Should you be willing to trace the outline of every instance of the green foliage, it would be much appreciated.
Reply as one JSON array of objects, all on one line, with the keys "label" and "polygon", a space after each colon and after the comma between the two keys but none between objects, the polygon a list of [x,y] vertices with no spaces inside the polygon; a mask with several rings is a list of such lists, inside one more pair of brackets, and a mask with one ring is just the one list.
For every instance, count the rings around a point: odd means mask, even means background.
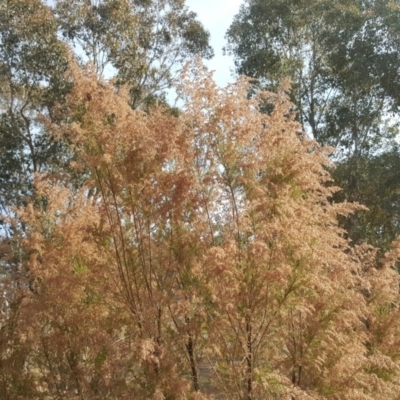
[{"label": "green foliage", "polygon": [[[399,133],[398,114],[400,102],[400,81],[398,73],[400,66],[400,32],[399,25],[400,9],[398,1],[339,0],[333,2],[329,0],[251,0],[243,4],[227,33],[227,52],[235,57],[236,72],[253,77],[254,90],[260,87],[275,90],[284,77],[292,79],[291,99],[295,103],[299,121],[306,132],[320,143],[336,147],[335,159],[340,163],[334,175],[338,180],[338,185],[344,187],[344,198],[350,201],[358,201],[372,207],[370,212],[353,217],[346,227],[355,242],[370,240],[386,249],[388,245],[398,231],[398,211],[396,207],[388,206],[386,196],[382,198],[380,193],[396,192],[395,183],[383,190],[382,180],[376,179],[375,170],[381,171],[377,159],[390,161],[391,157],[397,157],[393,139]],[[385,152],[388,156],[377,156]],[[397,167],[389,164],[388,169]]]},{"label": "green foliage", "polygon": [[72,44],[77,51],[82,50],[86,60],[93,62],[97,72],[103,75],[108,68],[108,74],[115,74],[118,85],[125,84],[130,88],[131,105],[135,107],[151,103],[171,87],[176,78],[176,70],[189,58],[200,53],[206,58],[212,57],[213,52],[208,43],[209,35],[197,19],[195,13],[189,11],[182,0],[151,0],[147,1],[127,0],[57,0],[55,10],[61,31],[67,42]]},{"label": "green foliage", "polygon": [[332,1],[252,0],[242,6],[227,33],[228,44],[227,52],[234,55],[237,72],[254,78],[259,86],[275,89],[284,77],[292,78],[292,97],[298,109],[298,117],[306,130],[321,143],[343,146],[350,152],[361,153],[370,146],[369,139],[380,133],[384,136],[388,134],[381,125],[381,117],[389,111],[396,111],[399,103],[399,81],[397,73],[400,63],[399,29],[393,14],[399,13],[398,7],[393,12],[393,2],[386,1],[374,2],[356,0],[350,1]]},{"label": "green foliage", "polygon": [[0,6],[0,161],[2,167],[0,173],[0,205],[2,212],[6,212],[10,206],[21,205],[26,197],[32,195],[32,181],[34,173],[54,168],[62,164],[64,157],[60,156],[62,145],[51,138],[38,117],[44,114],[50,115],[55,102],[61,101],[68,89],[68,82],[63,77],[68,65],[64,46],[57,38],[57,26],[50,10],[42,1],[7,0],[2,2]]},{"label": "green foliage", "polygon": [[338,163],[332,173],[337,184],[344,189],[335,195],[335,201],[349,200],[348,195],[355,170],[359,171],[357,183],[357,190],[360,200],[369,209],[358,212],[356,220],[346,219],[343,225],[348,229],[352,229],[351,236],[356,244],[366,240],[374,246],[379,248],[384,252],[389,250],[390,244],[400,233],[400,151],[396,147],[391,151],[373,156],[360,158],[357,162],[357,170],[354,164],[356,160],[352,159]]}]

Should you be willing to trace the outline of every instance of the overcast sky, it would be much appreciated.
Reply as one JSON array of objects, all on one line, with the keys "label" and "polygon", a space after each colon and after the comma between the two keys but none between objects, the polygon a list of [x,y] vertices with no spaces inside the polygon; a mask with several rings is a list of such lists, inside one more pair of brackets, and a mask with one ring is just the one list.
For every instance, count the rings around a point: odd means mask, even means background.
[{"label": "overcast sky", "polygon": [[224,36],[232,21],[234,16],[238,13],[239,7],[243,2],[243,0],[185,0],[189,9],[197,13],[198,18],[210,33],[211,37],[211,44],[215,54],[212,60],[206,62],[206,64],[211,70],[215,70],[214,78],[219,86],[224,86],[229,82],[233,82],[232,71],[234,66],[232,58],[222,54],[222,49],[226,44]]}]

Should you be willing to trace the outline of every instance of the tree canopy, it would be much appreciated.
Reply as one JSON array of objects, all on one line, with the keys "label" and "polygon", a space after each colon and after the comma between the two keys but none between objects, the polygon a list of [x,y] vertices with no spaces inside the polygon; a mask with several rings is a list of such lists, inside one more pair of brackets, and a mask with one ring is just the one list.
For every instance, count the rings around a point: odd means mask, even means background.
[{"label": "tree canopy", "polygon": [[38,115],[48,114],[55,102],[61,101],[67,90],[67,85],[64,78],[68,63],[64,47],[57,37],[57,25],[49,8],[39,0],[29,1],[10,0],[1,2],[0,9],[0,159],[1,166],[0,177],[0,208],[6,213],[10,206],[20,205],[24,198],[30,195],[32,188],[32,174],[47,169],[54,168],[59,162],[55,156],[55,152],[58,145],[51,140],[38,119]]},{"label": "tree canopy", "polygon": [[[374,165],[366,159],[387,152],[395,152],[393,140],[398,131],[400,47],[398,19],[399,20],[400,5],[398,1],[371,1],[367,0],[335,1],[250,0],[243,4],[226,35],[228,42],[226,50],[234,56],[237,72],[252,77],[257,87],[274,89],[285,76],[292,79],[291,99],[295,104],[303,129],[320,143],[332,145],[337,149],[338,175],[333,172],[340,186],[346,188],[345,195],[349,201],[368,202],[369,191],[363,191],[362,182],[366,174],[372,182],[376,170],[364,171],[364,167]],[[362,221],[354,217],[349,223],[354,231],[361,233],[362,240],[373,240]],[[393,223],[396,235],[400,232],[396,223],[399,214],[393,214]],[[392,196],[398,201],[397,189],[393,187]],[[390,242],[396,236],[390,235],[382,241]],[[379,187],[375,187],[375,197],[379,196]],[[361,237],[356,235],[352,238],[356,241]],[[385,230],[383,220],[381,230]]]},{"label": "tree canopy", "polygon": [[374,146],[379,134],[387,136],[386,125],[382,124],[383,112],[397,112],[399,104],[399,78],[397,73],[400,63],[399,32],[397,22],[400,9],[396,2],[382,1],[333,1],[250,0],[243,5],[227,33],[228,45],[226,50],[235,56],[237,72],[257,79],[261,85],[276,89],[283,77],[290,77],[293,83],[292,96],[297,107],[302,125],[318,142],[336,146],[343,146],[352,153],[367,151]]},{"label": "tree canopy", "polygon": [[189,11],[183,0],[90,0],[56,0],[55,11],[63,37],[78,51],[84,52],[84,60],[90,60],[95,66],[98,73],[103,74],[108,66],[115,73],[119,84],[128,84],[130,88],[131,105],[137,107],[163,94],[166,89],[170,89],[177,75],[177,69],[190,57],[201,53],[204,58],[213,57],[213,52],[208,43],[209,34],[197,19],[194,12]]}]

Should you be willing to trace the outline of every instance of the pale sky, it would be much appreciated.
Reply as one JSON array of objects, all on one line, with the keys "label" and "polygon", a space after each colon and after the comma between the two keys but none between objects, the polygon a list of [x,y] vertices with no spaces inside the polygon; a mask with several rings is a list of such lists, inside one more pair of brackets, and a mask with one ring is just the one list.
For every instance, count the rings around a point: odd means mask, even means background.
[{"label": "pale sky", "polygon": [[224,37],[226,32],[233,20],[234,15],[238,14],[239,7],[245,0],[186,0],[186,4],[190,10],[196,12],[200,21],[210,33],[210,43],[214,50],[214,58],[205,62],[210,70],[215,70],[214,78],[219,86],[224,86],[229,82],[233,82],[232,71],[234,67],[232,58],[223,55],[222,48],[226,45],[226,41]]}]

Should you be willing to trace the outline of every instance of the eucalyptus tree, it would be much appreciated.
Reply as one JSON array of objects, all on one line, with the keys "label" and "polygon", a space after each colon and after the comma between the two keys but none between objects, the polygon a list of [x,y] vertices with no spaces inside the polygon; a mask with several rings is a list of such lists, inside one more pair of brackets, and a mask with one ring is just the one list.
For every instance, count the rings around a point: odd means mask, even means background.
[{"label": "eucalyptus tree", "polygon": [[[377,1],[363,0],[314,0],[310,1],[278,0],[249,0],[244,3],[227,32],[227,52],[235,56],[236,72],[253,77],[254,86],[276,90],[284,76],[292,79],[291,99],[294,103],[304,130],[321,143],[337,148],[335,158],[339,163],[346,162],[347,175],[341,174],[339,183],[346,188],[345,196],[348,200],[366,202],[368,194],[362,191],[360,182],[365,173],[362,169],[368,164],[365,158],[392,150],[398,129],[398,116],[400,101],[400,78],[398,73],[400,66],[400,2],[384,0]],[[357,230],[357,217],[352,222]],[[373,177],[374,169],[368,173]]]},{"label": "eucalyptus tree", "polygon": [[125,84],[130,88],[131,106],[137,107],[150,102],[165,93],[175,82],[179,68],[191,57],[200,53],[205,58],[212,58],[213,52],[209,44],[209,34],[197,19],[195,13],[190,11],[181,0],[56,0],[55,10],[63,38],[74,47],[83,60],[90,60],[94,65],[97,72],[101,75],[115,76],[118,85]]},{"label": "eucalyptus tree", "polygon": [[57,25],[50,9],[41,0],[5,0],[0,3],[0,162],[0,206],[3,212],[8,211],[10,206],[20,205],[26,196],[31,195],[33,174],[60,165],[60,154],[57,150],[59,144],[52,140],[40,120],[41,115],[50,115],[55,102],[60,101],[68,88],[68,84],[64,77],[67,66],[65,47],[57,37]]}]

